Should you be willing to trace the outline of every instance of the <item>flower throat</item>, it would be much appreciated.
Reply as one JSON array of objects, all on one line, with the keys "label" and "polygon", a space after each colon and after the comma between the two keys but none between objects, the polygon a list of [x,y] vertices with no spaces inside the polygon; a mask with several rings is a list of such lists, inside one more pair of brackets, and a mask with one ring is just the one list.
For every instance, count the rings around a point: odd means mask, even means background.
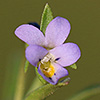
[{"label": "flower throat", "polygon": [[52,63],[54,60],[53,54],[52,56],[49,52],[40,62],[40,68],[41,70],[45,76],[50,78],[54,75],[55,71],[55,69],[52,64]]}]

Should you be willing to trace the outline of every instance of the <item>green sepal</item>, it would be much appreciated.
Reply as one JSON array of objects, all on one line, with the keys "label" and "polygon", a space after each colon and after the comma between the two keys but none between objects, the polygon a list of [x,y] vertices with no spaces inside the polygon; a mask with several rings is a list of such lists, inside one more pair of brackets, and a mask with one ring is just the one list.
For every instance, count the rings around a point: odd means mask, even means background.
[{"label": "green sepal", "polygon": [[70,67],[74,69],[77,69],[77,65],[75,63],[69,66]]},{"label": "green sepal", "polygon": [[35,71],[37,76],[42,83],[45,84],[48,82],[42,78],[42,76],[38,73],[38,69],[39,68],[35,67]]},{"label": "green sepal", "polygon": [[61,82],[56,85],[48,84],[44,85],[41,87],[33,91],[29,94],[27,95],[25,100],[34,100],[32,99],[37,100],[43,100],[47,97],[54,93],[55,91],[64,86],[68,85],[70,78],[66,78],[65,80]]},{"label": "green sepal", "polygon": [[26,48],[29,46],[26,42],[25,47]]},{"label": "green sepal", "polygon": [[44,35],[46,30],[46,29],[48,25],[53,19],[53,17],[51,9],[48,4],[48,2],[45,6],[44,11],[43,11],[41,20],[40,29],[43,33]]}]

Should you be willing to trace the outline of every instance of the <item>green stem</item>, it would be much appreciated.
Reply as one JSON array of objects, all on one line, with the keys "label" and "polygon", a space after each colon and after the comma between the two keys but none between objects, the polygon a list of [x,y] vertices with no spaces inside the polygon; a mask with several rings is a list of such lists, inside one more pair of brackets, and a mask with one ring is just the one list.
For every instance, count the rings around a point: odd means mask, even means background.
[{"label": "green stem", "polygon": [[90,97],[95,95],[100,94],[100,85],[94,85],[96,86],[92,86],[87,88],[76,94],[67,100],[85,100]]},{"label": "green stem", "polygon": [[37,76],[36,76],[33,81],[32,85],[29,90],[27,94],[26,95],[30,94],[31,92],[38,88],[42,86],[43,84],[38,78]]},{"label": "green stem", "polygon": [[25,80],[23,68],[24,61],[22,61],[22,63],[19,70],[18,80],[17,78],[18,82],[17,80],[16,90],[14,98],[14,100],[22,100],[23,99],[24,91],[24,80]]}]

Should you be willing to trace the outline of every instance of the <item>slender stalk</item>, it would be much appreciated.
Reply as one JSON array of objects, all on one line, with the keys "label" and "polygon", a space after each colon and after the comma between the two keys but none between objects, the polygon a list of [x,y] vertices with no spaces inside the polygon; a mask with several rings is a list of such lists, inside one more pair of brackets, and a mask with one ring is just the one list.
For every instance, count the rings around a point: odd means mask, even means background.
[{"label": "slender stalk", "polygon": [[17,78],[18,82],[17,80],[16,90],[14,98],[14,100],[22,100],[23,99],[24,89],[24,78],[25,80],[23,67],[24,63],[24,60],[23,60],[21,65],[19,69],[18,80]]},{"label": "slender stalk", "polygon": [[78,93],[71,97],[71,98],[65,100],[85,100],[92,96],[99,94],[100,94],[100,85],[97,85],[89,87]]},{"label": "slender stalk", "polygon": [[32,92],[36,89],[42,86],[43,84],[38,78],[37,76],[36,76],[33,81],[32,85],[26,95],[30,94]]}]

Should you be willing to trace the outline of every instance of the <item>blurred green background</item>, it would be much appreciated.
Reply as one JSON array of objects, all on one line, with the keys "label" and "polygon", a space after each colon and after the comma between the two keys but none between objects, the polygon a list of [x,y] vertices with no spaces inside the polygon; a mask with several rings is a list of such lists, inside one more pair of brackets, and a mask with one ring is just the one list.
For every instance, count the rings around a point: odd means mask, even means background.
[{"label": "blurred green background", "polygon": [[[78,69],[74,70],[70,68],[68,68],[69,72],[69,77],[70,75],[71,80],[69,85],[60,89],[47,99],[48,100],[64,100],[71,96],[73,94],[90,85],[96,84],[100,84],[100,1],[98,0],[0,0],[0,52],[0,100],[15,100],[14,98],[17,79],[20,67],[21,65],[23,69],[21,62],[23,62],[24,56],[24,43],[17,38],[14,34],[14,31],[19,25],[30,22],[36,22],[40,24],[41,15],[43,11],[44,5],[48,2],[53,12],[53,17],[60,16],[68,19],[71,24],[71,31],[67,41],[74,42],[78,44],[81,50],[82,54],[81,58],[77,63]],[[27,73],[25,75],[25,81],[23,85],[25,84],[25,88],[21,87],[26,91],[29,87],[31,83],[34,78],[35,73],[34,72],[34,67],[30,66]],[[100,100],[100,95],[96,95],[96,96],[89,99],[87,100]],[[21,78],[21,73],[20,76]]]}]

